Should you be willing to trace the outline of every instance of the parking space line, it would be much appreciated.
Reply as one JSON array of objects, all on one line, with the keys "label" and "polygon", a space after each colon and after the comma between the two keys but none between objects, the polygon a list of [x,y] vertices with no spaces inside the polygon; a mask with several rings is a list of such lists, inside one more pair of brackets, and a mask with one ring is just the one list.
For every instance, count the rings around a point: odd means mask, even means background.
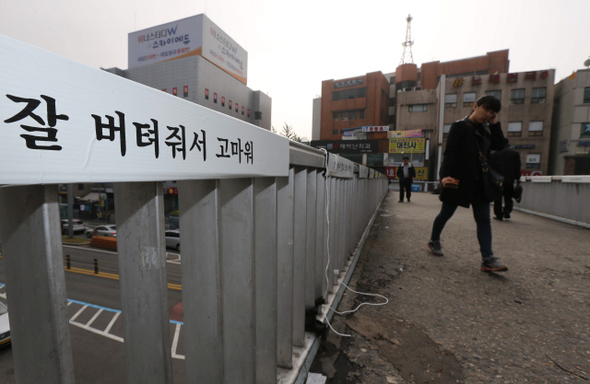
[{"label": "parking space line", "polygon": [[103,309],[99,309],[94,316],[90,319],[88,323],[86,323],[86,326],[89,327],[95,320],[103,311]]},{"label": "parking space line", "polygon": [[115,314],[107,327],[104,331],[105,333],[109,333],[110,330],[118,318],[120,316],[121,312],[119,312]]},{"label": "parking space line", "polygon": [[184,360],[185,356],[177,354],[177,350],[179,337],[180,333],[181,325],[180,323],[176,323],[176,325],[174,337],[172,345],[172,357]]},{"label": "parking space line", "polygon": [[89,305],[84,305],[84,306],[80,308],[76,314],[70,319],[70,323],[75,321],[75,320],[88,306]]}]

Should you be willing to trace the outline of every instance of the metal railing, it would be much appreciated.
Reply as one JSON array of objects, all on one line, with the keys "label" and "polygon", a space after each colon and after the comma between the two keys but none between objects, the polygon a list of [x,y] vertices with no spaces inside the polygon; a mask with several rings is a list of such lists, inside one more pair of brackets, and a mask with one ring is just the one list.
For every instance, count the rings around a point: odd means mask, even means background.
[{"label": "metal railing", "polygon": [[[294,356],[294,350],[305,347],[311,335],[305,333],[305,311],[315,306],[315,299],[337,292],[339,275],[345,272],[350,257],[387,190],[388,180],[382,175],[339,158],[336,163],[354,167],[345,175],[332,174],[326,167],[326,153],[292,142],[289,148],[290,165],[288,177],[235,178],[179,181],[180,225],[182,229],[182,270],[186,375],[187,382],[223,383],[265,383],[286,382],[284,371],[300,370],[301,365]],[[16,383],[74,383],[74,378],[68,325],[61,232],[59,225],[58,190],[56,184],[0,187],[0,230],[6,274],[6,289],[11,318]],[[172,383],[167,296],[166,258],[162,183],[157,182],[115,183],[115,192],[121,296],[128,381],[132,383]]]},{"label": "metal railing", "polygon": [[[67,306],[57,184],[113,182],[115,195],[118,260],[125,357],[128,383],[173,383],[167,289],[163,180],[178,180],[179,219],[182,230],[182,294],[187,382],[235,384],[289,382],[302,369],[301,356],[309,352],[309,335],[305,333],[305,313],[319,297],[337,298],[338,277],[350,266],[348,260],[388,187],[385,176],[349,161],[288,140],[257,127],[162,92],[71,61],[0,35],[1,76],[0,129],[0,235],[17,383],[75,383]],[[72,84],[86,92],[72,93]]]}]

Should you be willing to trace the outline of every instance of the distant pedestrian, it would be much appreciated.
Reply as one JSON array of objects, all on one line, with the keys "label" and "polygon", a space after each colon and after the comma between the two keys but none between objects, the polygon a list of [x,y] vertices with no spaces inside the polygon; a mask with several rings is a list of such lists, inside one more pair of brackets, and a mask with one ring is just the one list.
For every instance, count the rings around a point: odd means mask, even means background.
[{"label": "distant pedestrian", "polygon": [[416,176],[416,172],[414,167],[409,161],[409,156],[404,156],[402,165],[397,168],[397,174],[399,178],[399,182],[400,194],[399,202],[402,203],[404,199],[404,191],[408,202],[410,202],[412,184],[413,180]]},{"label": "distant pedestrian", "polygon": [[[494,152],[490,156],[490,166],[504,176],[503,189],[503,197],[494,201],[494,219],[501,221],[504,219],[510,219],[510,213],[513,211],[514,183],[519,186],[521,173],[521,161],[520,154],[515,150],[510,148],[508,139],[504,139],[504,149]],[[505,202],[503,207],[502,200]]]},{"label": "distant pedestrian", "polygon": [[481,271],[488,272],[497,272],[509,270],[493,255],[492,246],[492,233],[490,219],[490,201],[486,199],[483,184],[483,172],[479,157],[480,148],[484,157],[489,158],[490,149],[502,150],[504,137],[497,115],[501,108],[501,104],[499,100],[491,96],[483,96],[473,105],[473,110],[469,116],[452,124],[448,136],[440,173],[443,189],[441,193],[442,207],[440,212],[434,221],[430,240],[427,244],[432,254],[439,256],[443,256],[440,240],[440,236],[447,222],[453,215],[458,206],[467,207],[472,206],[474,218],[476,222],[478,240],[482,258]]}]

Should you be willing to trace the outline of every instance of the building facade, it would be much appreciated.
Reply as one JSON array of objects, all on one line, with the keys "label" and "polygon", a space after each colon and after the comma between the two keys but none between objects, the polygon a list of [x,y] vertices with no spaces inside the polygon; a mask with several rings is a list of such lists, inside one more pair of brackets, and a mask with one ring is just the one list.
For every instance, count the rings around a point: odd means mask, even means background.
[{"label": "building facade", "polygon": [[556,175],[590,175],[590,69],[580,70],[556,84],[552,129],[551,151],[550,155],[551,159],[549,174]]},{"label": "building facade", "polygon": [[[360,133],[363,125],[383,125],[383,119],[366,120],[355,123],[349,119],[342,121],[342,112],[349,108],[369,108],[369,97],[353,97],[351,104],[337,103],[339,96],[333,97],[339,86],[348,86],[352,89],[362,88],[364,77],[324,81],[322,85],[322,99],[320,140],[330,140],[330,146],[341,145],[335,140],[358,139],[377,139],[378,143],[371,143],[371,154],[359,157],[360,151],[343,155],[389,174],[390,178],[395,178],[394,170],[402,161],[403,156],[409,155],[414,165],[421,168],[421,180],[437,181],[437,172],[446,137],[452,123],[467,116],[478,98],[485,95],[493,95],[502,101],[502,110],[499,116],[505,135],[513,146],[521,155],[522,171],[524,175],[549,175],[549,166],[555,73],[554,69],[509,73],[508,49],[487,53],[481,56],[441,63],[437,61],[423,64],[420,68],[412,63],[400,65],[394,73],[376,76],[379,80],[386,79],[389,91],[386,100],[388,135]],[[383,99],[375,97],[379,109],[385,105]]]}]

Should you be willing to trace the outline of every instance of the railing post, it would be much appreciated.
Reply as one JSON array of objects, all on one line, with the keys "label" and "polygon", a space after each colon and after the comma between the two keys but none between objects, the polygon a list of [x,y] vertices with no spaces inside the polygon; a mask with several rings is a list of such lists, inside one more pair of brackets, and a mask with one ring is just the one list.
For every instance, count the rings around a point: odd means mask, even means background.
[{"label": "railing post", "polygon": [[293,312],[293,345],[300,347],[305,347],[305,293],[306,289],[305,285],[306,279],[305,275],[306,271],[307,221],[306,217],[307,211],[307,170],[296,166],[294,186],[295,190],[294,197],[294,277]]},{"label": "railing post", "polygon": [[147,384],[172,384],[170,340],[169,311],[167,303],[167,283],[164,226],[163,188],[162,183],[148,182],[144,183],[115,183],[115,196],[117,227],[117,234],[122,310],[128,383]]},{"label": "railing post", "polygon": [[61,230],[59,219],[58,192],[56,185],[35,186],[5,187],[0,189],[0,231],[5,269],[7,301],[9,310],[16,382],[20,384],[48,383],[53,384],[74,383],[74,373],[67,311]]},{"label": "railing post", "polygon": [[316,222],[316,256],[315,269],[316,273],[315,290],[315,298],[322,296],[326,293],[326,287],[325,272],[327,259],[326,258],[326,237],[327,233],[326,212],[326,188],[327,180],[321,172],[318,172],[317,177],[317,185]]},{"label": "railing post", "polygon": [[294,198],[294,169],[290,168],[289,173],[289,177],[277,177],[277,268],[278,272],[277,279],[278,305],[277,304],[278,327],[277,341],[278,347],[278,351],[277,362],[280,367],[289,369],[292,368],[293,344],[293,280],[294,276],[293,271],[293,253],[294,231],[293,225],[294,221],[294,206],[293,202]]},{"label": "railing post", "polygon": [[186,382],[223,383],[223,355],[221,323],[222,319],[220,296],[220,278],[218,228],[218,208],[217,183],[214,179],[202,181],[180,181],[178,185],[182,252],[182,267],[184,327],[186,366]]},{"label": "railing post", "polygon": [[314,306],[315,304],[315,299],[321,295],[315,295],[315,287],[316,279],[320,277],[316,275],[316,231],[317,225],[316,221],[317,197],[317,171],[314,169],[308,170],[307,181],[307,222],[306,227],[307,231],[306,240],[306,269],[305,292],[305,304],[306,310]]},{"label": "railing post", "polygon": [[255,241],[256,311],[256,383],[264,384],[276,382],[277,376],[277,195],[276,182],[274,178],[257,178],[254,182],[255,205],[254,220]]}]

